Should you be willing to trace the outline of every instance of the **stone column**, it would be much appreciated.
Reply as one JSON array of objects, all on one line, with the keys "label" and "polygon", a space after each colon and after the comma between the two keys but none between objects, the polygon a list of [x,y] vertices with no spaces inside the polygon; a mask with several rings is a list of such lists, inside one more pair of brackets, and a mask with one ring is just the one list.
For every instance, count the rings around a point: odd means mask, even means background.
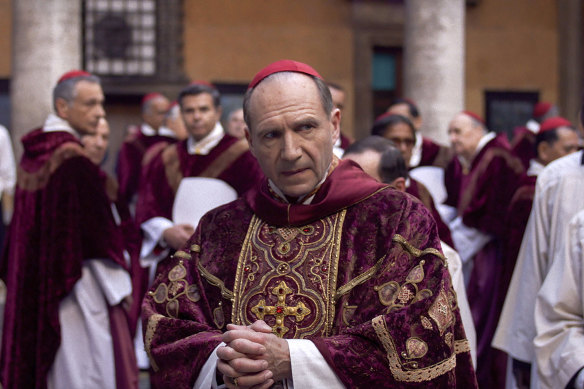
[{"label": "stone column", "polygon": [[81,64],[81,0],[19,0],[12,2],[13,16],[11,99],[12,136],[15,147],[15,155],[18,160],[22,152],[21,137],[32,129],[42,126],[47,115],[52,111],[52,89],[60,75],[69,70],[79,68]]},{"label": "stone column", "polygon": [[421,133],[441,143],[448,144],[447,126],[454,114],[464,108],[464,41],[465,5],[464,0],[406,0],[404,56],[404,69],[405,95],[415,101],[420,109],[423,121]]}]

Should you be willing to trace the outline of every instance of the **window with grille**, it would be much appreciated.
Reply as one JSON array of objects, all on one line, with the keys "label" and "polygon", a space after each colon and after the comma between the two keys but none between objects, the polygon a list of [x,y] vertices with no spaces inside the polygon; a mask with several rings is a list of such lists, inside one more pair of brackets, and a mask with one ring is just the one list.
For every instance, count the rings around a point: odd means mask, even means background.
[{"label": "window with grille", "polygon": [[84,24],[84,61],[85,69],[102,77],[119,79],[130,78],[154,78],[167,81],[180,78],[182,73],[180,68],[182,58],[180,50],[181,28],[181,0],[85,0],[83,4]]}]

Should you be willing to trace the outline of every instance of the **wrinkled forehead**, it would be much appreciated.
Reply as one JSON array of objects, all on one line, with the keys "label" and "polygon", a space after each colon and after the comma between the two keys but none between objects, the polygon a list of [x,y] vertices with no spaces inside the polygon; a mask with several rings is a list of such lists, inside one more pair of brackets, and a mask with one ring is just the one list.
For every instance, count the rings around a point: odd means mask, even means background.
[{"label": "wrinkled forehead", "polygon": [[251,92],[249,99],[248,115],[250,119],[264,110],[268,109],[280,103],[288,101],[292,104],[292,101],[297,101],[318,99],[318,90],[316,84],[312,78],[301,73],[289,72],[280,72],[271,75],[262,80]]}]

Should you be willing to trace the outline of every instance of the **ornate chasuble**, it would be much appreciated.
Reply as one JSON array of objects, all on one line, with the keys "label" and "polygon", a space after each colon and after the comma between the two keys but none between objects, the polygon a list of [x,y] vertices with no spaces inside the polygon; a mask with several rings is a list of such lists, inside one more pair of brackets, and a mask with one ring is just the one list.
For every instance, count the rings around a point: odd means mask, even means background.
[{"label": "ornate chasuble", "polygon": [[146,349],[151,358],[154,384],[161,387],[192,387],[203,364],[220,341],[228,323],[247,325],[261,319],[271,326],[273,334],[288,339],[308,339],[313,343],[346,387],[477,387],[455,296],[439,245],[436,227],[425,207],[412,197],[364,178],[364,173],[350,162],[341,162],[314,197],[312,205],[296,205],[280,203],[268,194],[267,185],[205,215],[186,247],[160,265],[158,277],[143,304]]},{"label": "ornate chasuble", "polygon": [[18,180],[15,192],[14,213],[0,265],[0,275],[7,285],[7,296],[4,314],[4,326],[0,364],[0,380],[4,388],[45,388],[47,375],[52,365],[61,341],[59,311],[60,302],[68,295],[81,277],[83,261],[90,258],[110,258],[122,267],[126,267],[123,255],[123,238],[111,212],[111,204],[117,189],[99,168],[88,159],[82,146],[72,134],[63,131],[45,132],[40,128],[29,133],[22,138],[24,153],[18,168]]},{"label": "ornate chasuble", "polygon": [[278,228],[270,226],[256,217],[252,219],[237,267],[234,290],[234,302],[232,316],[232,323],[248,325],[260,319],[270,325],[277,336],[291,338],[303,338],[316,335],[325,336],[330,335],[335,311],[335,296],[340,245],[340,232],[345,212],[343,211],[302,227],[286,227]]}]

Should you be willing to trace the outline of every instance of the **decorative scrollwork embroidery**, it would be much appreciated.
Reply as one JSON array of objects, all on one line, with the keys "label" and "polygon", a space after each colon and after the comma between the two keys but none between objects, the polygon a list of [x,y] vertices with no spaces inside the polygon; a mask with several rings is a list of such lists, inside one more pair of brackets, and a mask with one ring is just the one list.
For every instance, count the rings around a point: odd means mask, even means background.
[{"label": "decorative scrollwork embroidery", "polygon": [[154,292],[149,292],[155,302],[159,304],[162,304],[166,302],[166,311],[169,316],[174,318],[178,317],[179,309],[179,304],[178,297],[185,295],[190,301],[197,302],[200,300],[200,294],[198,286],[194,284],[189,285],[186,280],[187,272],[181,259],[178,264],[170,270],[168,277],[170,284],[160,283]]},{"label": "decorative scrollwork embroidery", "polygon": [[145,350],[149,358],[152,367],[154,371],[158,371],[159,369],[154,359],[151,354],[151,346],[155,331],[159,321],[165,317],[159,314],[154,314],[149,317],[145,334],[144,341]]},{"label": "decorative scrollwork embroidery", "polygon": [[432,294],[431,290],[425,289],[418,291],[417,284],[424,279],[424,274],[423,266],[426,262],[422,260],[411,270],[406,278],[406,282],[402,285],[395,281],[391,281],[374,287],[374,290],[378,292],[378,296],[381,303],[387,307],[387,313],[395,309],[431,296]]},{"label": "decorative scrollwork embroidery", "polygon": [[456,367],[456,354],[453,353],[450,357],[434,365],[428,367],[417,369],[417,362],[411,363],[412,369],[404,369],[400,360],[397,350],[388,330],[383,316],[376,316],[372,321],[372,325],[387,354],[389,363],[389,367],[393,377],[398,381],[407,382],[422,382],[431,380],[452,370]]},{"label": "decorative scrollwork embroidery", "polygon": [[452,311],[452,307],[444,289],[444,285],[442,285],[439,294],[434,302],[430,308],[428,312],[429,315],[434,321],[437,324],[439,332],[441,336],[444,334],[445,330],[449,328],[454,323],[455,317]]},{"label": "decorative scrollwork embroidery", "polygon": [[402,236],[396,233],[391,240],[402,245],[406,251],[407,251],[412,255],[417,258],[423,256],[427,254],[431,254],[436,256],[441,259],[444,264],[446,264],[446,259],[442,253],[438,250],[434,248],[428,248],[421,250],[417,248],[412,245]]}]

